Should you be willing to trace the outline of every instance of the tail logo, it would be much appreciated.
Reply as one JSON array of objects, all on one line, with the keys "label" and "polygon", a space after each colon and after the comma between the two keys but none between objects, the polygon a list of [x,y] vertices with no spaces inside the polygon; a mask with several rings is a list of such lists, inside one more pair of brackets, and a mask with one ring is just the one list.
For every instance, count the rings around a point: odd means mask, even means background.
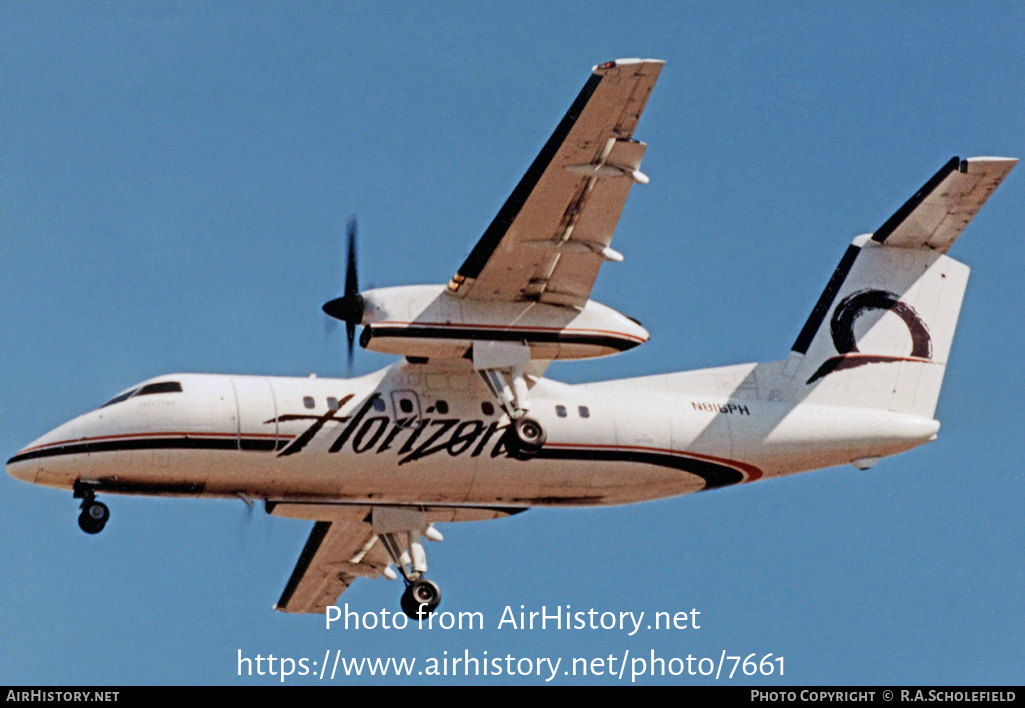
[{"label": "tail logo", "polygon": [[[918,313],[895,294],[881,290],[866,289],[853,293],[842,300],[835,308],[830,323],[831,337],[839,355],[826,360],[808,380],[810,384],[836,371],[849,369],[869,364],[902,361],[930,361],[932,357],[932,341],[928,330]],[[857,346],[854,325],[860,316],[870,310],[888,311],[898,316],[908,328],[912,344],[910,356],[901,356],[866,354],[860,352]]]}]

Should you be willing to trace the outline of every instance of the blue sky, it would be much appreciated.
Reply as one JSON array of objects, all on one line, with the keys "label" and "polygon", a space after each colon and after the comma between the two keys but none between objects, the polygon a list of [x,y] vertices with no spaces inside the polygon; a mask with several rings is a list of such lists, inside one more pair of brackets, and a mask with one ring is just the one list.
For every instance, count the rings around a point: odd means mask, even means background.
[{"label": "blue sky", "polygon": [[[361,285],[447,282],[583,85],[592,65],[614,57],[649,56],[667,61],[636,135],[649,144],[643,168],[652,184],[633,189],[613,244],[627,259],[602,270],[593,297],[645,323],[652,341],[617,358],[552,366],[549,377],[576,382],[783,358],[851,237],[875,229],[952,155],[1025,156],[1022,7],[1006,3],[486,3],[0,3],[0,332],[0,446],[7,457],[44,432],[147,377],[173,371],[343,377],[343,338],[325,342],[320,306],[342,288],[344,220],[359,214]],[[0,477],[0,684],[170,684],[275,683],[236,675],[237,655],[322,657],[327,649],[373,657],[490,656],[705,656],[767,654],[785,657],[784,684],[1020,683],[1025,620],[1019,607],[1025,572],[1021,423],[1025,176],[1015,170],[950,253],[974,268],[937,415],[943,423],[938,441],[862,472],[847,467],[641,505],[585,510],[534,510],[509,520],[446,526],[446,542],[430,546],[431,574],[446,594],[443,609],[481,611],[488,627],[473,631],[324,630],[322,620],[271,611],[308,534],[308,524],[247,512],[242,502],[108,497],[113,520],[96,538],[80,533],[71,496]],[[522,605],[639,612],[700,610],[701,630],[653,632],[497,630],[502,609]],[[360,581],[341,600],[361,612],[398,609],[399,583]],[[392,359],[359,351],[356,373],[386,366]],[[713,683],[684,675],[665,683]],[[617,684],[604,675],[579,681]]]}]

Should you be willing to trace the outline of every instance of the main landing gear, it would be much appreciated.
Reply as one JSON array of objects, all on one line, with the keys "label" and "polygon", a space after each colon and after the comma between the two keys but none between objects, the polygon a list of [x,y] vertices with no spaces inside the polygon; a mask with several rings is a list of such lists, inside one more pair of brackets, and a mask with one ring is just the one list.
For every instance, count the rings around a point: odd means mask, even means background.
[{"label": "main landing gear", "polygon": [[513,458],[524,460],[529,459],[540,452],[546,441],[545,431],[538,421],[525,415],[529,408],[527,383],[523,368],[530,363],[530,350],[525,344],[508,342],[474,342],[472,350],[473,364],[489,391],[508,415],[511,422],[505,437],[505,447]]},{"label": "main landing gear", "polygon": [[76,483],[74,490],[74,497],[83,499],[80,506],[81,512],[78,518],[78,524],[85,533],[96,534],[103,530],[109,518],[110,514],[108,507],[95,499],[95,491],[92,487]]},{"label": "main landing gear", "polygon": [[435,583],[421,576],[411,582],[407,582],[406,588],[401,597],[400,604],[402,610],[410,619],[422,620],[435,610],[440,603],[441,597],[440,589]]},{"label": "main landing gear", "polygon": [[521,417],[514,420],[506,432],[505,447],[513,457],[523,460],[529,459],[540,452],[546,440],[546,434],[542,426],[533,418]]},{"label": "main landing gear", "polygon": [[[423,577],[427,570],[426,554],[421,543],[421,536],[433,541],[443,541],[441,533],[426,521],[426,514],[418,508],[392,507],[374,507],[371,520],[373,531],[396,567],[401,573],[406,584],[400,603],[401,609],[409,618],[422,621],[437,608],[441,600],[441,591],[435,583]],[[388,568],[389,577],[396,577],[393,571]]]}]

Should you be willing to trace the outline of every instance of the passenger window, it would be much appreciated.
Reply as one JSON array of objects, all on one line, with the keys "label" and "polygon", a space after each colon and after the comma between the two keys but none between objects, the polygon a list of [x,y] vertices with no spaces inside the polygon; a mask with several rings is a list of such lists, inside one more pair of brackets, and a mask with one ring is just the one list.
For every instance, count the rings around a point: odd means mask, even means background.
[{"label": "passenger window", "polygon": [[329,410],[333,411],[337,411],[339,407],[337,398],[333,397],[327,397],[327,403]]},{"label": "passenger window", "polygon": [[408,399],[400,399],[399,405],[401,412],[408,414],[413,412],[414,408],[412,402]]},{"label": "passenger window", "polygon": [[494,406],[491,402],[487,401],[482,401],[481,407],[483,414],[487,416],[492,416],[495,411]]},{"label": "passenger window", "polygon": [[567,417],[567,410],[565,406],[561,405],[557,405],[555,408],[558,417]]},{"label": "passenger window", "polygon": [[311,396],[305,396],[303,399],[303,403],[306,409],[313,409],[315,405],[314,398]]},{"label": "passenger window", "polygon": [[442,400],[438,400],[436,403],[436,409],[439,414],[447,414],[449,410],[449,407],[446,401]]},{"label": "passenger window", "polygon": [[588,407],[584,406],[579,406],[578,411],[581,418],[590,418],[590,413]]},{"label": "passenger window", "polygon": [[381,412],[385,411],[386,405],[384,400],[380,398],[376,398],[373,403],[373,407],[376,411]]}]

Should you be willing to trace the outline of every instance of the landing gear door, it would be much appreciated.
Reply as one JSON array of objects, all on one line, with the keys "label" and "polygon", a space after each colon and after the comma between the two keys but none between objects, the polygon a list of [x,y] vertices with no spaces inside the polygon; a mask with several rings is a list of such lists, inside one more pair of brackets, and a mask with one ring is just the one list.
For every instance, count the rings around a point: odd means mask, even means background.
[{"label": "landing gear door", "polygon": [[396,390],[391,393],[391,400],[396,421],[404,427],[410,428],[416,426],[422,417],[422,412],[418,396],[413,390]]}]

